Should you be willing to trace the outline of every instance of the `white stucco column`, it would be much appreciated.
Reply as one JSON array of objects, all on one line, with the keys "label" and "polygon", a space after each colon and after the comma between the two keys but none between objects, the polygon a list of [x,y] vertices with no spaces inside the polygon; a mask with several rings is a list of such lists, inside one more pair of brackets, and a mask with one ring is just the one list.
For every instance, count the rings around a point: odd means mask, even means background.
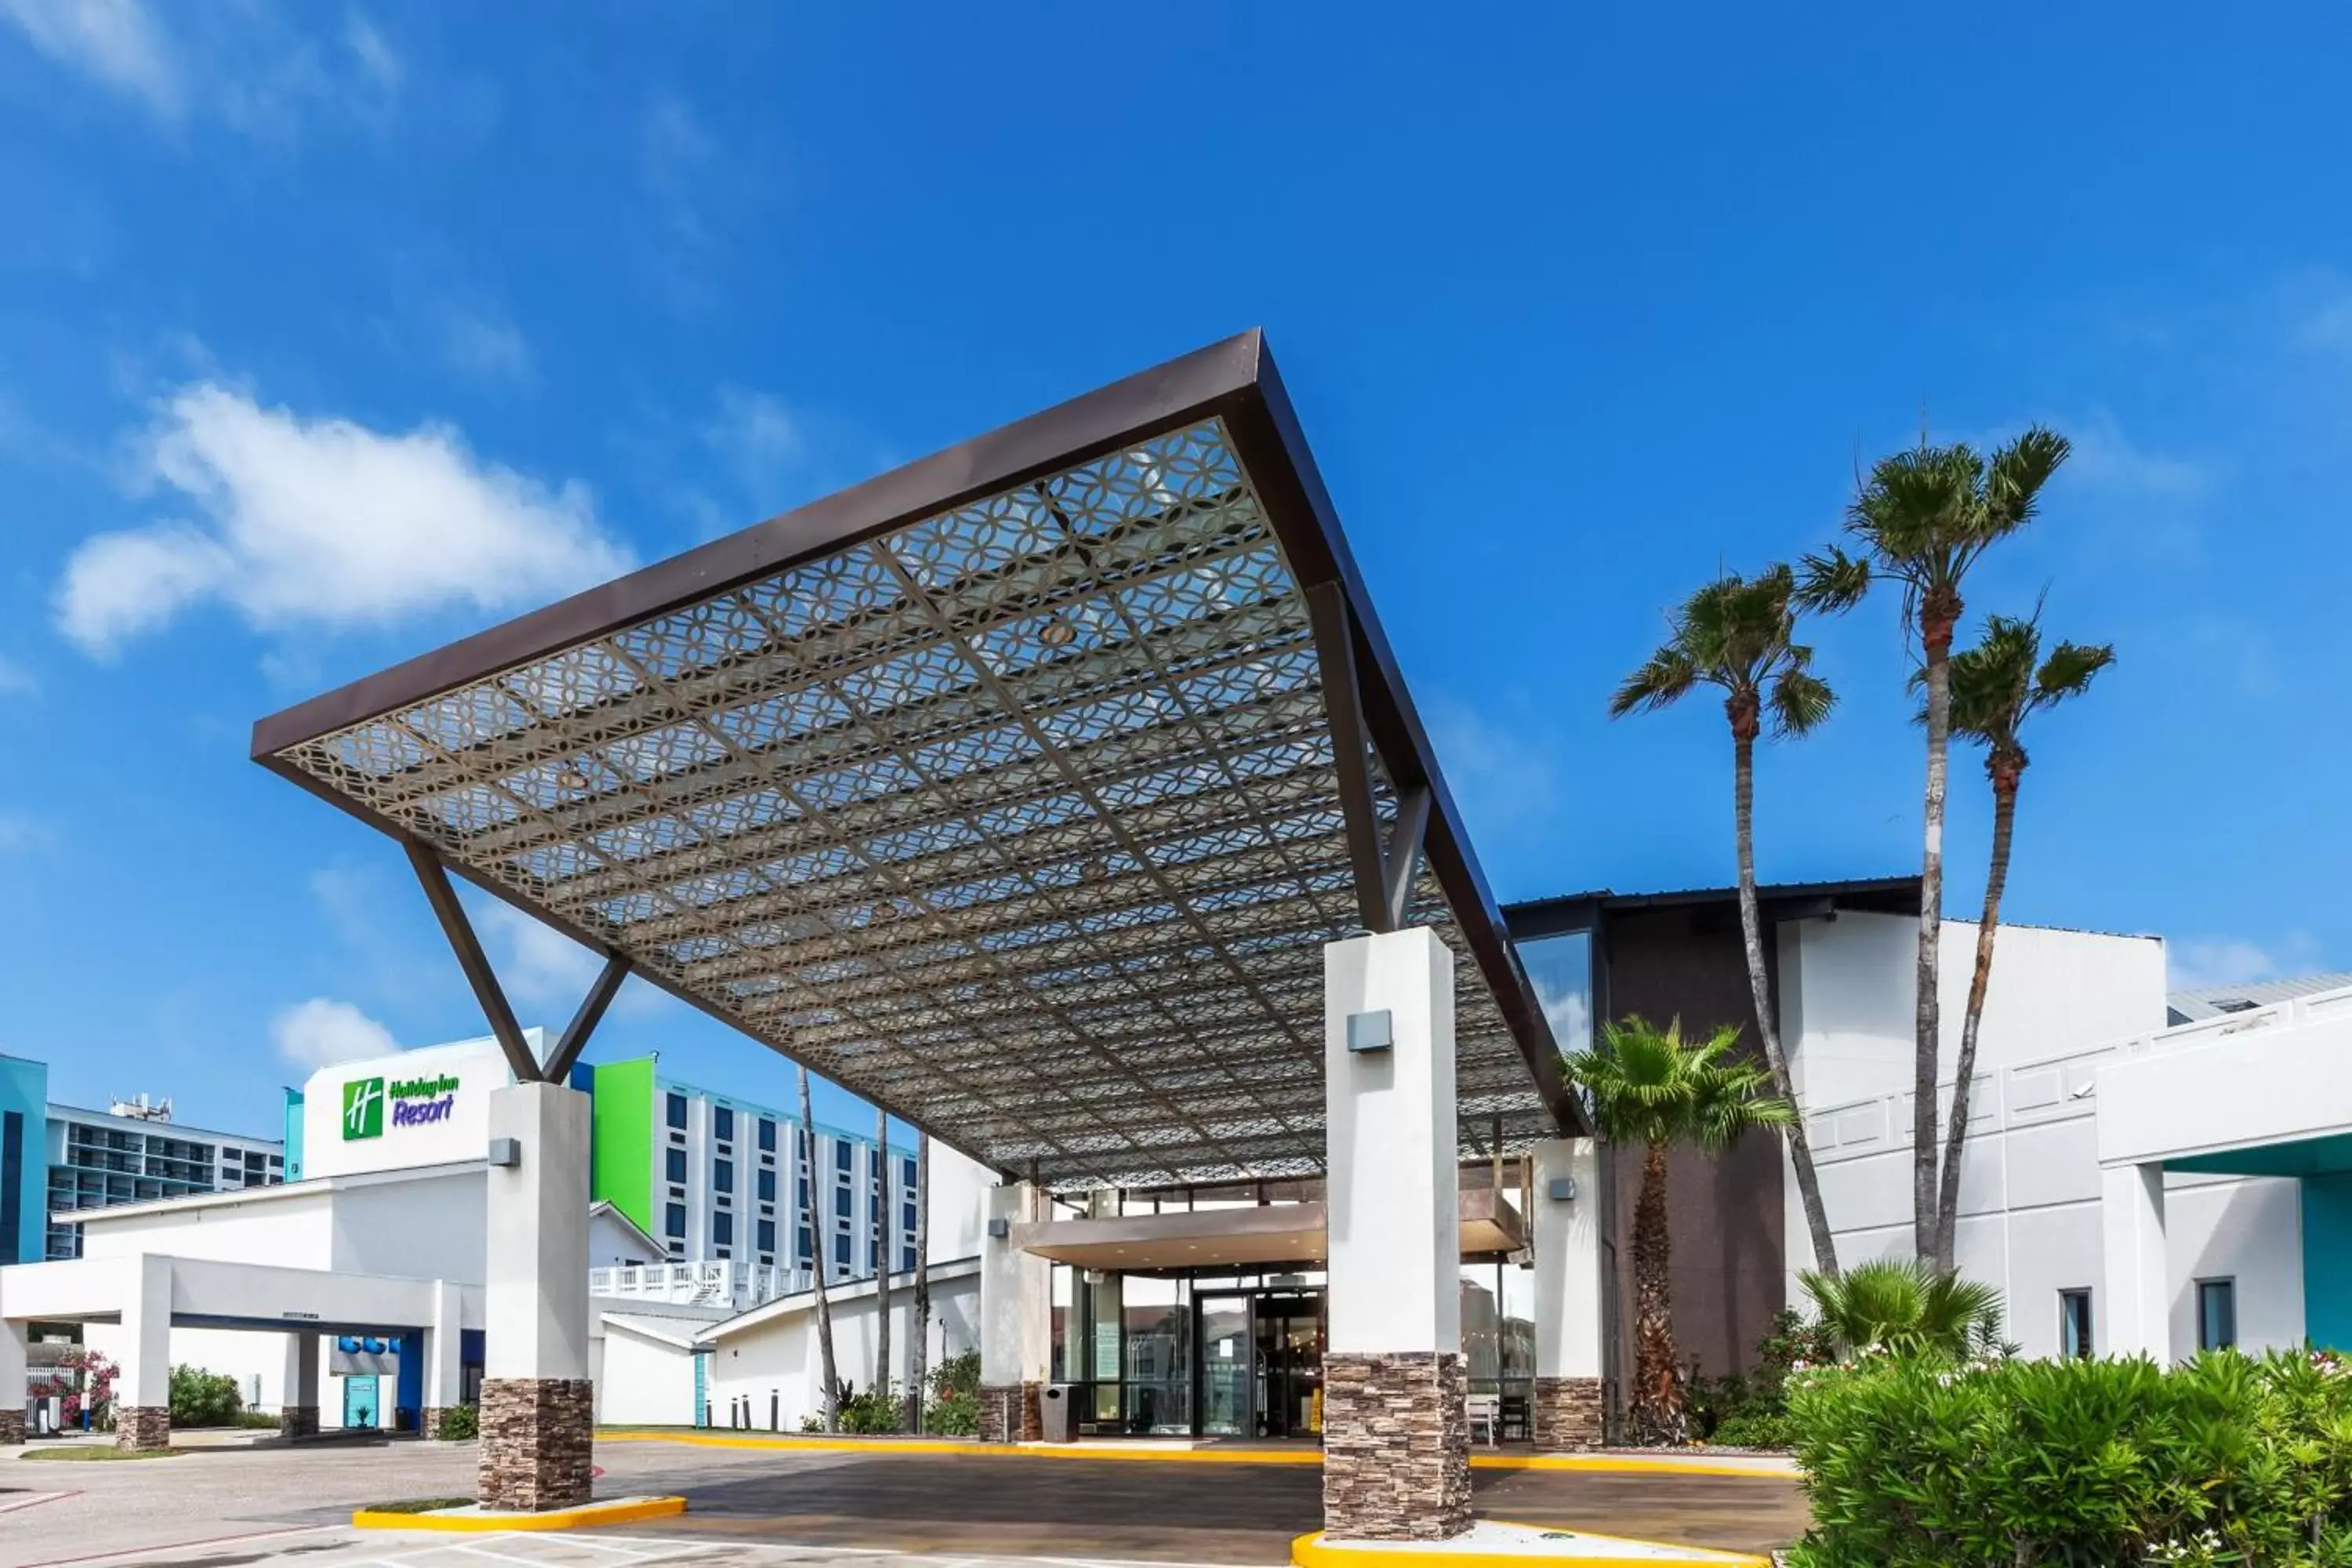
[{"label": "white stucco column", "polygon": [[495,1089],[489,1096],[488,1135],[494,1149],[511,1140],[512,1161],[488,1169],[485,1287],[485,1375],[480,1413],[479,1500],[486,1509],[534,1510],[578,1506],[590,1497],[593,1405],[589,1353],[588,1233],[591,1107],[587,1095],[557,1084],[526,1081]]},{"label": "white stucco column", "polygon": [[23,1321],[0,1319],[0,1391],[7,1391],[0,1396],[0,1445],[21,1445],[26,1438],[26,1409],[27,1394],[27,1324]]},{"label": "white stucco column", "polygon": [[2170,1363],[2169,1301],[2163,1165],[2159,1163],[2110,1165],[2103,1168],[2101,1205],[2105,1281],[2104,1322],[2094,1321],[2095,1345],[2103,1354],[2147,1354],[2161,1365]]},{"label": "white stucco column", "polygon": [[422,1434],[428,1438],[439,1438],[446,1413],[463,1403],[462,1334],[459,1287],[445,1280],[435,1283],[432,1321],[424,1337],[425,1373],[424,1377]]},{"label": "white stucco column", "polygon": [[123,1283],[120,1364],[114,1393],[118,1446],[127,1449],[160,1448],[170,1446],[169,1395],[172,1258],[142,1254],[122,1260],[126,1274]]},{"label": "white stucco column", "polygon": [[1337,1539],[1452,1539],[1470,1528],[1465,1367],[1461,1353],[1458,1140],[1455,1102],[1454,955],[1426,928],[1410,928],[1326,946],[1325,1068],[1328,1153],[1328,1348],[1325,1358],[1325,1531]]},{"label": "white stucco column", "polygon": [[321,1336],[316,1330],[303,1330],[286,1333],[284,1364],[280,1387],[280,1434],[289,1438],[316,1435],[320,1427],[320,1383]]},{"label": "white stucco column", "polygon": [[1531,1436],[1536,1448],[1553,1451],[1599,1447],[1602,1439],[1603,1304],[1601,1288],[1599,1162],[1594,1139],[1555,1139],[1537,1143],[1529,1152],[1533,1166],[1531,1227],[1536,1363]]},{"label": "white stucco column", "polygon": [[986,1189],[981,1266],[981,1436],[987,1441],[1035,1441],[1042,1434],[1038,1403],[1050,1363],[1052,1334],[1049,1262],[1021,1248],[1017,1228],[1045,1218],[1047,1198],[1033,1183],[1014,1183]]}]

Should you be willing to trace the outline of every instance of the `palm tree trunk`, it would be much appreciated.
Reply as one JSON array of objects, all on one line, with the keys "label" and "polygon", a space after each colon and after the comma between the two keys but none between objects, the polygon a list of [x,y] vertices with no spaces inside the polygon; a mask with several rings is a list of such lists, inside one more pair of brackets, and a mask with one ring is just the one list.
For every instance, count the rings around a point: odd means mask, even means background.
[{"label": "palm tree trunk", "polygon": [[1927,754],[1924,802],[1924,833],[1920,911],[1916,975],[1914,1152],[1915,1254],[1922,1259],[1934,1259],[1938,1194],[1937,1086],[1940,1046],[1939,977],[1940,911],[1949,730],[1949,647],[1959,606],[1931,602],[1922,605]]},{"label": "palm tree trunk", "polygon": [[1685,1436],[1680,1368],[1671,1321],[1670,1244],[1666,1194],[1667,1151],[1664,1143],[1651,1142],[1645,1152],[1642,1186],[1637,1201],[1633,1247],[1635,1285],[1635,1373],[1629,1416],[1637,1436],[1656,1443],[1680,1443]]},{"label": "palm tree trunk", "polygon": [[1987,762],[1996,796],[1990,857],[1971,981],[1957,1065],[1954,1095],[1940,1177],[1934,1260],[1938,1271],[1948,1274],[1954,1271],[1956,1219],[1971,1086],[1980,1020],[1988,992],[2000,906],[2011,849],[2014,819],[2022,764],[1997,755]]},{"label": "palm tree trunk", "polygon": [[[1735,719],[1735,816],[1739,906],[1747,964],[1760,1038],[1777,1094],[1794,1107],[1798,1103],[1777,1022],[1765,964],[1755,877],[1753,840],[1753,714],[1743,726]],[[1828,1223],[1801,1110],[1785,1131],[1815,1259],[1815,1269],[1833,1279],[1838,1274],[1833,1237]]]},{"label": "palm tree trunk", "polygon": [[877,1320],[873,1388],[877,1396],[886,1398],[890,1389],[890,1274],[893,1262],[889,1159],[887,1112],[877,1106],[874,1229],[877,1312]]},{"label": "palm tree trunk", "polygon": [[798,1068],[798,1093],[807,1177],[803,1186],[803,1207],[812,1240],[814,1304],[820,1347],[822,1380],[821,1405],[826,1432],[839,1431],[838,1379],[831,1316],[827,1291],[828,1237],[818,1227],[815,1191],[818,1170],[809,1076],[805,1067]]},{"label": "palm tree trunk", "polygon": [[929,1237],[929,1137],[919,1131],[917,1149],[915,1258],[909,1362],[908,1431],[920,1434],[923,1428],[925,1389],[928,1374],[928,1332],[929,1308],[928,1241]]}]

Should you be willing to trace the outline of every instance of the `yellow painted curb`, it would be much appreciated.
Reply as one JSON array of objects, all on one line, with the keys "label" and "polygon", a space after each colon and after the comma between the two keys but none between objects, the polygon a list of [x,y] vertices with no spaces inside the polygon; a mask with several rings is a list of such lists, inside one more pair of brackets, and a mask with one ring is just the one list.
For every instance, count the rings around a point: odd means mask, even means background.
[{"label": "yellow painted curb", "polygon": [[351,1522],[354,1528],[414,1530],[457,1532],[546,1531],[636,1522],[682,1514],[688,1506],[684,1498],[672,1496],[588,1504],[572,1509],[532,1513],[404,1513],[362,1510],[354,1512]]},{"label": "yellow painted curb", "polygon": [[[1077,1460],[1239,1465],[1320,1466],[1323,1457],[1319,1448],[1274,1449],[1117,1447],[1084,1442],[1058,1445],[983,1443],[975,1440],[805,1436],[683,1430],[676,1432],[599,1432],[597,1442],[670,1442],[708,1447]],[[1590,1454],[1472,1454],[1471,1467],[1485,1469],[1640,1475],[1685,1475],[1777,1479],[1802,1479],[1795,1466],[1766,1467],[1696,1459]]]},{"label": "yellow painted curb", "polygon": [[1472,1454],[1473,1468],[1640,1475],[1685,1475],[1783,1479],[1802,1479],[1802,1471],[1793,1464],[1740,1465],[1722,1460],[1690,1459],[1596,1454]]},{"label": "yellow painted curb", "polygon": [[[1626,1568],[1644,1563],[1703,1568],[1770,1568],[1769,1558],[1577,1531],[1564,1537],[1558,1552],[1484,1551],[1475,1548],[1449,1549],[1444,1542],[1332,1542],[1318,1531],[1294,1538],[1290,1559],[1296,1568]],[[1577,1540],[1612,1546],[1643,1549],[1638,1557],[1621,1552],[1585,1552],[1574,1549]]]}]

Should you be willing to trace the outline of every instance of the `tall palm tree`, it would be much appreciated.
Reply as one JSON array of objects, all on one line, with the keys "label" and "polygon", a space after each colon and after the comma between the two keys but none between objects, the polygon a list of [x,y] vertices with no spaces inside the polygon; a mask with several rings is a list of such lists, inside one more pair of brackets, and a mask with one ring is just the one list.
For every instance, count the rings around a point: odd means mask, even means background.
[{"label": "tall palm tree", "polygon": [[1661,1032],[1635,1016],[1601,1026],[1601,1045],[1569,1055],[1564,1066],[1589,1096],[1595,1121],[1605,1138],[1644,1145],[1643,1173],[1635,1212],[1633,1253],[1635,1286],[1635,1371],[1627,1415],[1637,1436],[1675,1443],[1685,1436],[1681,1369],[1673,1334],[1666,1183],[1668,1148],[1682,1142],[1717,1153],[1754,1128],[1786,1126],[1796,1115],[1789,1100],[1770,1095],[1769,1074],[1736,1051],[1738,1026],[1724,1026],[1701,1041],[1685,1041],[1677,1019]]},{"label": "tall palm tree", "polygon": [[805,1066],[797,1067],[797,1084],[805,1175],[799,1183],[802,1194],[802,1217],[811,1237],[815,1310],[820,1346],[823,1384],[821,1405],[826,1432],[839,1431],[839,1385],[827,1287],[827,1237],[817,1224],[816,1179],[818,1173],[809,1075]]},{"label": "tall palm tree", "polygon": [[928,1252],[930,1176],[930,1141],[927,1132],[917,1132],[916,1226],[914,1241],[916,1266],[914,1272],[907,1430],[919,1434],[923,1428],[925,1388],[928,1375],[928,1331],[929,1318],[929,1264]]},{"label": "tall palm tree", "polygon": [[1903,1355],[1964,1355],[1977,1343],[1998,1336],[2001,1320],[2000,1293],[1991,1286],[1937,1269],[1927,1259],[1874,1259],[1854,1266],[1840,1279],[1811,1272],[1801,1273],[1799,1281],[1811,1297],[1823,1326],[1847,1352],[1874,1349]]},{"label": "tall palm tree", "polygon": [[2043,658],[2036,622],[1994,616],[1978,645],[1954,655],[1950,662],[1950,722],[1954,734],[1983,743],[1994,805],[1990,858],[1940,1173],[1933,1261],[1946,1274],[1953,1269],[1957,1207],[1979,1025],[1988,990],[2000,910],[2011,857],[2019,790],[2030,759],[2019,734],[2030,716],[2082,694],[2115,658],[2113,646],[2061,642]]},{"label": "tall palm tree", "polygon": [[887,1112],[877,1106],[876,1179],[874,1184],[874,1236],[877,1311],[877,1318],[873,1389],[877,1399],[887,1399],[890,1386],[890,1267],[892,1261],[890,1241],[890,1194]]},{"label": "tall palm tree", "polygon": [[1875,578],[1901,587],[1906,635],[1918,637],[1926,709],[1927,762],[1924,794],[1921,905],[1916,957],[1915,1027],[1914,1246],[1918,1258],[1933,1258],[1939,1188],[1937,1100],[1940,1040],[1940,915],[1950,712],[1950,645],[1965,607],[1963,590],[1968,573],[1992,545],[2022,529],[2035,515],[2042,489],[2071,450],[2064,437],[2037,425],[1987,456],[1965,443],[1917,447],[1875,462],[1849,508],[1843,528],[1861,548],[1856,557],[1837,547],[1807,559],[1799,601],[1807,607],[1837,610],[1857,603]]},{"label": "tall palm tree", "polygon": [[[1727,573],[1696,591],[1669,616],[1669,639],[1621,684],[1609,704],[1612,718],[1668,707],[1702,684],[1721,690],[1735,752],[1735,823],[1739,909],[1749,983],[1761,1042],[1776,1094],[1793,1104],[1796,1095],[1777,1022],[1764,953],[1754,865],[1753,758],[1756,740],[1768,730],[1774,738],[1801,738],[1825,719],[1835,703],[1834,692],[1811,670],[1812,648],[1796,641],[1799,616],[1795,573],[1785,563],[1773,563],[1750,579]],[[1817,1267],[1832,1276],[1837,1272],[1834,1247],[1803,1121],[1792,1117],[1785,1131]]]}]

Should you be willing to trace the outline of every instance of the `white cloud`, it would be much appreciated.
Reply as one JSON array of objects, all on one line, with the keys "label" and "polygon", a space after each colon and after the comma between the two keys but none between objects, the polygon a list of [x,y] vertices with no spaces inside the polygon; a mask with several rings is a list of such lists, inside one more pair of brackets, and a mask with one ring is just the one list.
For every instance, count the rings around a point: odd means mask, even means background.
[{"label": "white cloud", "polygon": [[2082,422],[2059,424],[2073,447],[2066,471],[2075,479],[2096,489],[2143,500],[2191,500],[2206,492],[2212,479],[2206,465],[2179,455],[2150,449],[2135,442],[2111,416],[2097,414]]},{"label": "white cloud", "polygon": [[143,100],[158,114],[170,118],[181,111],[181,94],[163,30],[140,0],[0,0],[0,19],[14,25],[41,53],[86,72],[110,87]]},{"label": "white cloud", "polygon": [[460,371],[483,380],[504,380],[527,383],[534,378],[534,363],[529,344],[513,322],[496,315],[460,312],[450,315],[446,323],[444,349],[451,364]]},{"label": "white cloud", "polygon": [[538,1005],[561,1005],[566,1015],[552,1023],[559,1029],[603,968],[603,960],[588,949],[502,900],[485,898],[468,901],[471,917],[487,947],[493,949],[493,968],[511,1000]]},{"label": "white cloud", "polygon": [[386,125],[405,76],[404,63],[382,32],[355,12],[347,13],[341,32],[324,39],[307,34],[310,8],[263,4],[158,8],[143,0],[0,0],[0,21],[14,25],[39,52],[144,105],[159,119],[174,124],[205,113],[248,135],[284,138],[308,115],[333,115],[380,130]]},{"label": "white cloud", "polygon": [[587,489],[574,482],[556,489],[474,457],[454,427],[428,424],[404,435],[383,435],[348,420],[261,407],[244,394],[202,381],[172,396],[143,455],[146,477],[173,489],[206,515],[203,525],[182,521],[92,536],[73,552],[54,598],[59,629],[94,657],[109,657],[132,637],[160,627],[190,604],[217,598],[262,629],[372,626],[460,604],[491,611],[572,591],[626,569],[629,554],[597,526]]},{"label": "white cloud", "polygon": [[393,1053],[399,1048],[390,1030],[350,1003],[316,996],[281,1010],[271,1022],[270,1032],[281,1058],[292,1065],[310,1069]]},{"label": "white cloud", "polygon": [[2323,967],[2316,942],[2306,932],[2293,932],[2271,944],[2242,937],[2212,936],[2186,939],[2167,943],[2168,989],[2181,991],[2204,990],[2219,986],[2247,984],[2311,973]]},{"label": "white cloud", "polygon": [[758,506],[772,506],[772,497],[803,456],[803,444],[798,423],[782,401],[770,395],[734,386],[721,389],[713,418],[704,426],[703,438],[711,450],[728,463]]}]

